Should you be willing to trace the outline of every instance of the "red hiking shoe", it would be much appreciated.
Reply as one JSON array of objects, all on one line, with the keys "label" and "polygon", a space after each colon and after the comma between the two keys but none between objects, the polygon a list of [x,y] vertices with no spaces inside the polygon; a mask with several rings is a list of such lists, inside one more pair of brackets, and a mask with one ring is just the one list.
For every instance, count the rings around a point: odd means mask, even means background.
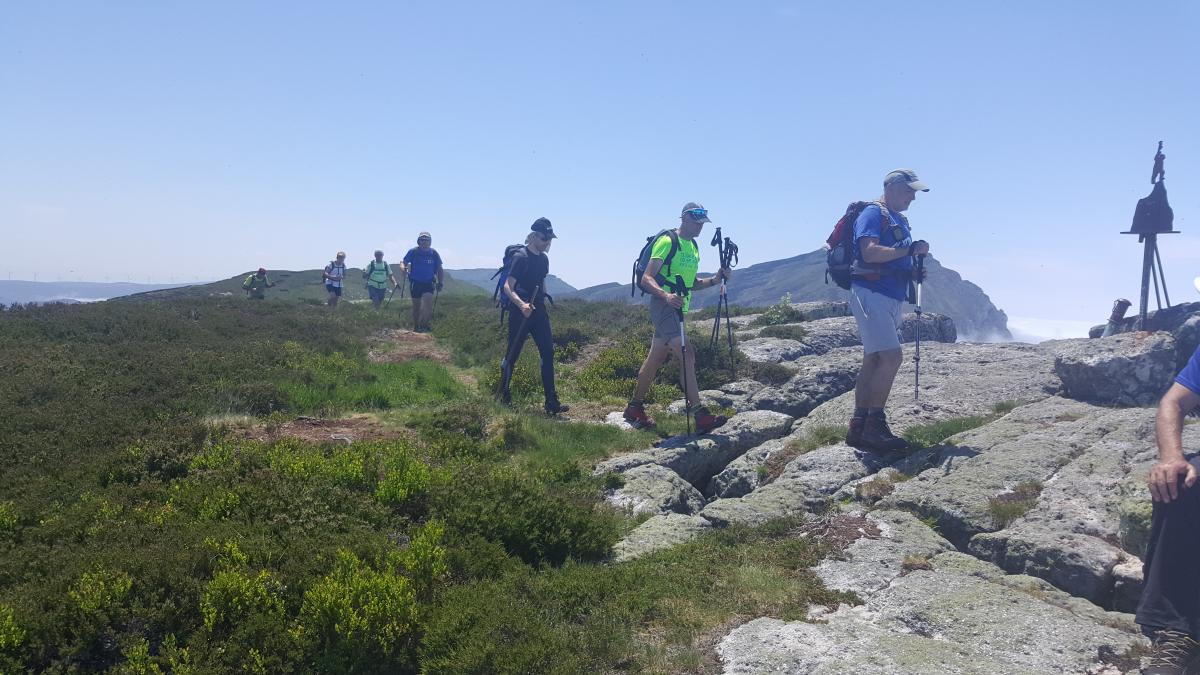
[{"label": "red hiking shoe", "polygon": [[639,429],[646,428],[653,428],[657,425],[646,413],[643,406],[629,403],[623,413],[623,419],[635,428]]},{"label": "red hiking shoe", "polygon": [[712,415],[707,408],[701,408],[696,411],[695,415],[696,431],[697,435],[705,434],[725,424],[729,420],[724,415]]}]

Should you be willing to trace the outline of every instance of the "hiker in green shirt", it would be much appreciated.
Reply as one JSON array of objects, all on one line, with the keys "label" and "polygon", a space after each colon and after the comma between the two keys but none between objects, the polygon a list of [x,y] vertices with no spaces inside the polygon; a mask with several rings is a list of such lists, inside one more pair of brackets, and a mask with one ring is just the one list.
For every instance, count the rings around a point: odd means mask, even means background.
[{"label": "hiker in green shirt", "polygon": [[637,428],[654,427],[654,422],[646,415],[643,402],[659,369],[671,353],[682,359],[681,384],[685,392],[688,415],[695,415],[697,433],[703,434],[723,425],[727,420],[724,416],[714,415],[701,404],[695,374],[694,350],[688,349],[683,357],[681,330],[684,316],[690,308],[690,292],[695,289],[712,287],[731,276],[730,270],[722,268],[714,276],[698,279],[699,247],[695,240],[706,222],[711,222],[707,215],[707,210],[697,203],[689,202],[682,208],[680,225],[674,232],[661,235],[653,245],[648,263],[638,285],[650,296],[650,313],[654,331],[654,336],[647,356],[639,371],[635,392],[623,415],[625,420]]},{"label": "hiker in green shirt", "polygon": [[256,273],[248,276],[243,283],[243,288],[247,293],[249,299],[261,300],[265,299],[265,289],[270,288],[276,285],[267,279],[267,272],[265,268],[259,268]]},{"label": "hiker in green shirt", "polygon": [[398,283],[389,266],[383,259],[384,254],[383,250],[375,250],[374,258],[363,270],[363,275],[366,280],[366,288],[375,309],[379,309],[386,297],[389,286],[394,289]]}]

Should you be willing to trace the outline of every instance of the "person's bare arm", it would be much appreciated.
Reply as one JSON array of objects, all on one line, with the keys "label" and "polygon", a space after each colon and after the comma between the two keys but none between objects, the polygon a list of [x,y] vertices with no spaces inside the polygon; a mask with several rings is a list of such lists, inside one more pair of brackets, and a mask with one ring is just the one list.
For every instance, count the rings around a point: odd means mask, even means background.
[{"label": "person's bare arm", "polygon": [[1182,428],[1186,414],[1200,405],[1200,396],[1178,383],[1174,383],[1160,401],[1156,416],[1156,437],[1159,453],[1159,461],[1152,467],[1147,482],[1154,501],[1166,503],[1178,498],[1178,478],[1185,475],[1185,487],[1192,487],[1197,479],[1197,470],[1185,459],[1182,444]]},{"label": "person's bare arm", "polygon": [[664,261],[651,258],[641,279],[642,287],[648,292],[660,298],[676,309],[682,308],[683,304],[683,296],[670,293],[661,286],[657,281],[656,277],[661,269]]}]

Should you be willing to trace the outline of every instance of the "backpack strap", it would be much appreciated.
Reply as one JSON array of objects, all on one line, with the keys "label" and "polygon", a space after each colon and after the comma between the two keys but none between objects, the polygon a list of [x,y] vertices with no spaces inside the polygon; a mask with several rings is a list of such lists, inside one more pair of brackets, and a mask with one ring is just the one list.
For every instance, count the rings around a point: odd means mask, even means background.
[{"label": "backpack strap", "polygon": [[666,230],[666,236],[670,237],[671,246],[660,268],[660,272],[656,277],[656,281],[659,281],[660,286],[671,287],[671,290],[678,290],[673,288],[674,282],[668,279],[661,273],[663,269],[668,269],[674,256],[680,248],[680,244],[677,232],[673,229]]}]

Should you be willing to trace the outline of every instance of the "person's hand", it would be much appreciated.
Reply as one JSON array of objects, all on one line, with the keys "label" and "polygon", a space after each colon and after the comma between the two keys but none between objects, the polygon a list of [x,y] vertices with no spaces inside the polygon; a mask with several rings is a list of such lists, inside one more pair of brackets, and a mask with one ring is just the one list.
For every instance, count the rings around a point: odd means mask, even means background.
[{"label": "person's hand", "polygon": [[670,294],[667,298],[667,303],[672,307],[676,309],[682,309],[684,303],[684,299],[682,295],[676,294]]},{"label": "person's hand", "polygon": [[520,310],[523,315],[527,318],[531,316],[534,310],[534,306],[530,303],[521,303]]},{"label": "person's hand", "polygon": [[929,252],[929,243],[923,240],[918,240],[912,244],[910,250],[912,255],[927,255]]},{"label": "person's hand", "polygon": [[914,266],[911,271],[912,279],[918,283],[923,282],[926,278],[927,274],[927,270],[922,266]]},{"label": "person's hand", "polygon": [[717,275],[718,279],[722,278],[727,281],[732,279],[732,271],[727,268],[719,268]]},{"label": "person's hand", "polygon": [[1171,502],[1179,496],[1178,480],[1181,475],[1186,475],[1184,485],[1190,488],[1195,484],[1198,476],[1196,468],[1183,458],[1157,463],[1151,469],[1147,482],[1151,492],[1153,501],[1165,503]]}]

